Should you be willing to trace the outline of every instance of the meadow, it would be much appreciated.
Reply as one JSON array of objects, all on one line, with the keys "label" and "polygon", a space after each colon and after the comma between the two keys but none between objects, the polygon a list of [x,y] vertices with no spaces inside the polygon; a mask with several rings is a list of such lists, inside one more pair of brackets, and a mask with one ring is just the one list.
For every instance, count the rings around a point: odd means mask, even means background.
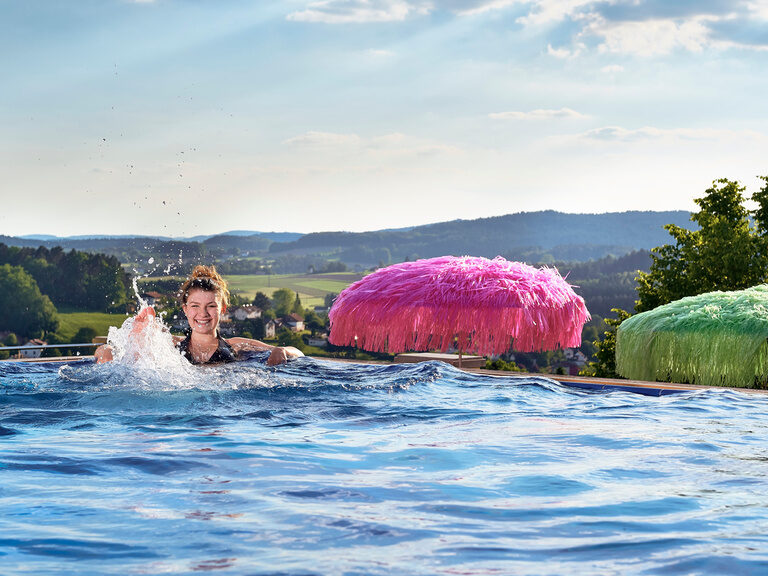
[{"label": "meadow", "polygon": [[65,340],[69,342],[81,327],[90,327],[94,328],[99,336],[106,336],[110,326],[120,327],[127,317],[124,313],[120,314],[98,313],[100,312],[59,311],[58,316],[60,324],[57,334]]},{"label": "meadow", "polygon": [[323,306],[326,295],[330,293],[337,294],[353,282],[362,278],[363,274],[345,272],[337,273],[313,274],[248,275],[235,275],[225,276],[229,286],[230,290],[248,298],[253,298],[257,292],[262,292],[271,297],[274,291],[281,288],[286,288],[298,293],[303,307]]}]

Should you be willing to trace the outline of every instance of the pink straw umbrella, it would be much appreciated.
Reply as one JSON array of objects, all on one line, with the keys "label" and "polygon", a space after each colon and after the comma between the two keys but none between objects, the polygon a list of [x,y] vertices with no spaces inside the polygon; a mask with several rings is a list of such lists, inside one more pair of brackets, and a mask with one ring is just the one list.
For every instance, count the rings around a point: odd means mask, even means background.
[{"label": "pink straw umbrella", "polygon": [[380,269],[347,287],[336,299],[329,313],[331,324],[329,340],[332,344],[346,346],[356,345],[364,350],[393,353],[439,349],[444,352],[457,340],[458,353],[501,354],[513,349],[523,352],[580,346],[582,326],[591,318],[583,301],[555,269],[534,267],[500,258],[460,257],[445,256],[437,258],[402,263]]}]

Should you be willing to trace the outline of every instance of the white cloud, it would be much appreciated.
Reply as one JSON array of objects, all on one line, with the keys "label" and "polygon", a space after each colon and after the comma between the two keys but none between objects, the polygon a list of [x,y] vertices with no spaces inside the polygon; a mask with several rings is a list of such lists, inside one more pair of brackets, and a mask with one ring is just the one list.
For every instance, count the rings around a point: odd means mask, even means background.
[{"label": "white cloud", "polygon": [[283,141],[283,145],[296,146],[327,147],[333,147],[355,145],[359,144],[360,140],[359,136],[352,134],[344,134],[310,131]]},{"label": "white cloud", "polygon": [[601,68],[600,71],[604,73],[609,74],[620,73],[624,71],[624,67],[620,65],[608,65]]},{"label": "white cloud", "polygon": [[466,8],[456,10],[456,13],[460,15],[468,15],[468,16],[485,13],[490,11],[503,9],[516,4],[523,3],[527,0],[479,0],[481,1],[470,2],[471,6]]},{"label": "white cloud", "polygon": [[553,48],[551,44],[548,44],[547,48],[547,52],[549,55],[559,59],[571,59],[575,58],[580,55],[585,48],[583,44],[579,43],[574,46],[574,49],[562,48]]},{"label": "white cloud", "polygon": [[384,135],[367,138],[363,138],[354,134],[343,134],[323,132],[308,132],[288,139],[282,142],[283,145],[305,147],[328,153],[340,152],[347,153],[352,151],[363,154],[385,155],[392,157],[403,157],[422,156],[440,154],[454,154],[462,151],[457,147],[426,139],[422,139],[399,133],[389,133]]},{"label": "white cloud", "polygon": [[[666,129],[653,127],[644,127],[636,129],[629,129],[617,126],[608,126],[590,130],[576,136],[575,139],[617,142],[632,142],[665,139],[670,139],[696,141],[718,141],[727,140],[762,139],[763,137],[760,133],[748,130],[739,131],[708,128],[693,129],[687,128]],[[562,137],[567,140],[573,137]]]},{"label": "white cloud", "polygon": [[293,21],[316,22],[333,24],[356,23],[387,22],[402,21],[411,16],[421,15],[429,13],[432,8],[432,3],[421,0],[323,0],[309,4],[306,9],[289,14],[287,19]]},{"label": "white cloud", "polygon": [[535,8],[526,16],[518,18],[517,22],[526,26],[540,26],[559,22],[569,17],[573,17],[584,8],[589,6],[595,4],[595,0],[540,0],[533,2]]},{"label": "white cloud", "polygon": [[565,118],[584,118],[588,117],[569,108],[562,108],[558,110],[552,109],[538,109],[527,112],[515,111],[510,111],[488,114],[489,118],[500,120],[543,120]]},{"label": "white cloud", "polygon": [[380,49],[369,49],[365,51],[366,55],[372,58],[381,59],[391,58],[391,57],[395,56],[395,52],[390,50]]},{"label": "white cloud", "polygon": [[768,20],[768,0],[753,0],[746,3],[746,8],[750,13],[752,17],[757,18],[764,20]]},{"label": "white cloud", "polygon": [[670,19],[623,22],[608,22],[602,18],[595,18],[585,29],[585,33],[599,37],[603,40],[599,47],[600,52],[635,54],[641,56],[656,56],[668,54],[679,48],[693,52],[701,52],[710,42],[710,31],[703,17],[679,23]]}]

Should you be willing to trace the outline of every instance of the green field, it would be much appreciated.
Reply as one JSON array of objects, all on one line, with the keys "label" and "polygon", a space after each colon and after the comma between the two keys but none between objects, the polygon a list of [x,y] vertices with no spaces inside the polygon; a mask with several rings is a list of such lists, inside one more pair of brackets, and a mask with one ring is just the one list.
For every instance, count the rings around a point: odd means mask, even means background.
[{"label": "green field", "polygon": [[80,328],[89,326],[95,329],[100,336],[106,336],[110,326],[121,326],[127,316],[124,314],[112,314],[92,312],[59,312],[58,317],[60,321],[60,326],[57,332],[63,339],[70,340]]},{"label": "green field", "polygon": [[317,274],[250,275],[233,275],[225,277],[229,285],[230,290],[251,298],[258,292],[262,292],[271,297],[274,291],[280,288],[287,288],[298,293],[303,306],[307,307],[324,305],[324,296],[329,293],[339,293],[351,283],[361,278],[362,274],[341,272],[337,273]]}]

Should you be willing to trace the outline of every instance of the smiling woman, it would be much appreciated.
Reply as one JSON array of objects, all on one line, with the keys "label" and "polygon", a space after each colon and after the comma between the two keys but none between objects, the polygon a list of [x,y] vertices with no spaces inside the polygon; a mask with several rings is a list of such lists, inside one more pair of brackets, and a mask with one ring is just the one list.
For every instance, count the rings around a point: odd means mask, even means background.
[{"label": "smiling woman", "polygon": [[[268,366],[284,363],[293,358],[303,356],[302,352],[293,347],[272,346],[257,340],[238,337],[226,339],[222,338],[219,332],[220,317],[229,303],[229,292],[225,281],[217,272],[213,266],[196,266],[181,288],[182,308],[186,316],[190,327],[186,337],[174,336],[174,343],[187,360],[194,364],[211,364],[235,361],[239,352],[252,351],[270,351]],[[155,316],[154,309],[146,306],[138,314],[132,328],[133,332],[145,331]],[[107,362],[113,360],[113,349],[109,346],[103,346],[96,349],[95,356],[98,363]]]}]

